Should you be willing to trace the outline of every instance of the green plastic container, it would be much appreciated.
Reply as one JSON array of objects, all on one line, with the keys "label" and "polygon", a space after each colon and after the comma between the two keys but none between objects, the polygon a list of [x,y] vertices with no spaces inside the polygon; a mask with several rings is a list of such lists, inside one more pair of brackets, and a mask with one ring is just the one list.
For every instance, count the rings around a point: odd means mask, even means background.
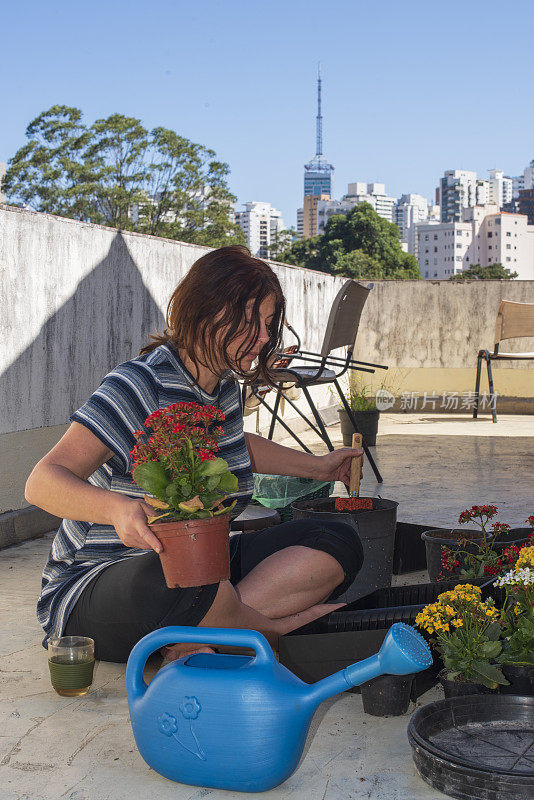
[{"label": "green plastic container", "polygon": [[302,501],[320,498],[328,498],[334,490],[334,482],[325,482],[307,478],[299,478],[275,475],[254,474],[254,483],[253,501],[260,505],[277,510],[280,515],[282,523],[293,520],[292,503],[298,500]]}]

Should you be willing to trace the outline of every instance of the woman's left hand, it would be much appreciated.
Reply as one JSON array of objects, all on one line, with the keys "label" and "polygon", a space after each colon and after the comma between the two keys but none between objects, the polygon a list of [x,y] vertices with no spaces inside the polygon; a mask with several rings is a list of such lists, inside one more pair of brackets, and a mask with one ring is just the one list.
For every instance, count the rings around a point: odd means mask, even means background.
[{"label": "woman's left hand", "polygon": [[363,449],[353,448],[340,448],[340,449],[332,451],[325,455],[317,457],[320,461],[318,473],[318,477],[324,480],[335,481],[341,481],[348,486],[350,480],[351,462],[353,457],[362,456],[362,462],[364,453]]}]

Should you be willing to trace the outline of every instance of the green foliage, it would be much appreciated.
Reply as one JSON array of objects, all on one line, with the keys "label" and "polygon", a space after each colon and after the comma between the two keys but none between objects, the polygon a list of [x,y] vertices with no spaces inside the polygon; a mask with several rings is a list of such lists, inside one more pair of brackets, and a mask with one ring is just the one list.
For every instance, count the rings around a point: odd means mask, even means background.
[{"label": "green foliage", "polygon": [[284,262],[332,274],[337,274],[356,279],[361,278],[417,279],[421,276],[416,258],[404,252],[401,247],[398,227],[379,216],[369,203],[360,203],[346,215],[333,215],[329,220],[323,235],[295,242],[281,257]]},{"label": "green foliage", "polygon": [[236,200],[227,187],[228,165],[216,160],[215,152],[160,126],[148,132],[138,119],[116,113],[87,127],[82,121],[82,112],[76,108],[56,105],[41,114],[29,124],[26,133],[28,141],[10,160],[3,184],[9,203],[80,220],[214,247],[246,241],[240,227],[229,222],[229,212]]},{"label": "green foliage", "polygon": [[529,612],[523,613],[516,617],[513,612],[508,615],[507,624],[504,633],[504,644],[503,651],[498,660],[502,664],[510,664],[528,666],[534,666],[534,610],[531,608]]},{"label": "green foliage", "polygon": [[500,263],[496,263],[486,266],[482,266],[479,264],[473,264],[470,268],[450,277],[449,280],[454,281],[472,280],[476,279],[481,280],[510,279],[514,279],[518,277],[518,272],[512,272]]}]

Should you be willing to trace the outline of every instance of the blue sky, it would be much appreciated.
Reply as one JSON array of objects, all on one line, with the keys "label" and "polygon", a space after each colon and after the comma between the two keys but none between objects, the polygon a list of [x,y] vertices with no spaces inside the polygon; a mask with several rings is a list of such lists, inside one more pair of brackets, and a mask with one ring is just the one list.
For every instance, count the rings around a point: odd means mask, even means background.
[{"label": "blue sky", "polygon": [[330,4],[325,0],[223,0],[150,0],[116,0],[81,2],[23,0],[2,5],[2,40],[0,161],[7,161],[25,141],[24,131],[29,121],[55,103],[80,107],[87,124],[116,112],[137,117],[149,128],[162,125],[215,150],[218,157],[230,165],[229,186],[241,204],[249,200],[266,200],[282,211],[286,224],[296,224],[296,208],[302,204],[303,164],[315,154],[316,62],[322,63],[324,152],[334,166],[334,197],[344,195],[348,181],[382,181],[391,196],[414,191],[432,198],[441,173],[450,168],[474,169],[484,176],[489,168],[501,168],[509,175],[518,174],[534,156],[533,62],[532,57],[534,6],[531,0],[448,2],[341,0]]}]

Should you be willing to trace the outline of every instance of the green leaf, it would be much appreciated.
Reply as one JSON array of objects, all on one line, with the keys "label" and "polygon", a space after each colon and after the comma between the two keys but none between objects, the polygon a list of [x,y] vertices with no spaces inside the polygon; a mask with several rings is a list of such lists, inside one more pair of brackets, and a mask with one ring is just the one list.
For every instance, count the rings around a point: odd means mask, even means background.
[{"label": "green leaf", "polygon": [[482,681],[486,686],[493,687],[494,684],[509,685],[509,683],[504,676],[499,668],[493,665],[479,661],[473,663],[473,670],[486,680]]},{"label": "green leaf", "polygon": [[483,644],[481,648],[483,655],[489,659],[494,659],[501,651],[501,643],[497,641],[491,641]]},{"label": "green leaf", "polygon": [[228,470],[228,464],[223,458],[216,458],[214,459],[201,462],[198,470],[201,475],[208,476],[220,475]]},{"label": "green leaf", "polygon": [[222,474],[219,484],[218,488],[223,492],[228,494],[236,492],[238,489],[238,480],[236,476],[229,472],[227,472]]},{"label": "green leaf", "polygon": [[136,484],[150,493],[159,499],[165,501],[167,498],[166,490],[170,482],[165,470],[163,466],[156,462],[143,462],[136,467],[133,472],[133,478]]},{"label": "green leaf", "polygon": [[217,474],[218,475],[212,475],[208,476],[205,482],[205,486],[208,491],[215,489],[218,485],[221,478],[221,476]]},{"label": "green leaf", "polygon": [[501,635],[502,631],[499,622],[494,621],[486,629],[485,634],[488,639],[495,641],[499,639]]}]

